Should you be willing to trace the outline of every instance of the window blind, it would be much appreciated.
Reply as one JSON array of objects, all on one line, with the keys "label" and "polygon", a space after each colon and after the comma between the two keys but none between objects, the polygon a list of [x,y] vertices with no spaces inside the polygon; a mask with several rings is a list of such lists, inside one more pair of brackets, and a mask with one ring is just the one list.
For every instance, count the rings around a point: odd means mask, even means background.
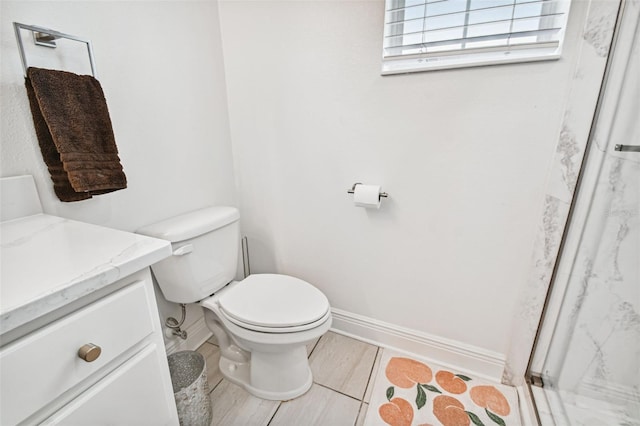
[{"label": "window blind", "polygon": [[558,58],[568,12],[569,0],[386,0],[383,51],[383,62],[404,61],[407,68],[412,64],[425,66],[434,63],[451,62],[461,65],[505,60],[509,61],[528,56],[536,56],[546,59]]}]

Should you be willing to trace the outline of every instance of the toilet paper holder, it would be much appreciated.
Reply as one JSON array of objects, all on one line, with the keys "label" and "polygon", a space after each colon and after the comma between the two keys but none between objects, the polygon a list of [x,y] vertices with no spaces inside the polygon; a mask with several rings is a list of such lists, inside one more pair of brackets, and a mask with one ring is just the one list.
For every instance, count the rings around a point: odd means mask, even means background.
[{"label": "toilet paper holder", "polygon": [[[347,193],[352,194],[355,192],[355,189],[357,185],[362,185],[361,181],[356,183],[354,183],[351,189],[347,190]],[[386,192],[380,192],[379,195],[379,199],[383,197],[387,199],[388,195]]]}]

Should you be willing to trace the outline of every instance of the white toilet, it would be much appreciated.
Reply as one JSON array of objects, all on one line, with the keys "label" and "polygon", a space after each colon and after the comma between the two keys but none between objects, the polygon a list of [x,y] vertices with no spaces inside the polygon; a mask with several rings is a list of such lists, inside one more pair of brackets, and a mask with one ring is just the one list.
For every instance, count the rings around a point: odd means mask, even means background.
[{"label": "white toilet", "polygon": [[306,345],[322,335],[330,328],[332,321],[329,302],[323,293],[305,281],[289,276],[274,274],[254,274],[241,281],[232,281],[236,271],[239,248],[239,211],[232,207],[209,207],[165,220],[139,229],[138,233],[171,241],[174,255],[152,266],[153,272],[166,299],[178,303],[198,303],[204,308],[206,324],[216,337],[221,348],[220,371],[229,380],[241,386],[256,397],[272,400],[288,400],[304,394],[312,386],[312,375],[308,362]]}]

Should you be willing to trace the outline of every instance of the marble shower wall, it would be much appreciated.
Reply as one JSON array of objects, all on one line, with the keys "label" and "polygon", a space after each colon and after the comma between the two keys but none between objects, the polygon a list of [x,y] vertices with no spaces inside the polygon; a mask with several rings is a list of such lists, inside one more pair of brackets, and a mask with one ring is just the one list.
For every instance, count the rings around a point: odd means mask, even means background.
[{"label": "marble shower wall", "polygon": [[620,0],[591,0],[582,33],[579,58],[570,83],[571,87],[565,106],[565,113],[558,137],[555,157],[551,166],[532,256],[529,277],[521,296],[515,315],[503,378],[503,382],[513,385],[521,385],[524,381],[524,376],[542,313],[545,299],[551,280],[568,216],[587,143],[608,56]]},{"label": "marble shower wall", "polygon": [[628,2],[622,21],[619,39],[605,95],[594,133],[594,141],[586,164],[583,187],[590,189],[578,197],[576,209],[578,224],[570,226],[566,251],[570,252],[561,262],[556,281],[564,291],[564,299],[548,354],[541,369],[546,381],[573,398],[585,397],[610,403],[622,423],[627,419],[640,419],[640,286],[640,152],[615,152],[615,144],[636,145],[640,142],[640,123],[637,115],[640,110],[640,39],[640,2]]},{"label": "marble shower wall", "polygon": [[640,251],[640,220],[638,214],[640,203],[640,162],[631,158],[631,152],[626,159],[607,153],[580,249],[569,281],[559,322],[566,326],[557,331],[552,342],[554,354],[545,366],[544,373],[553,379],[555,387],[575,394],[609,402],[628,409],[630,418],[640,418],[640,290],[640,272],[638,260]]}]

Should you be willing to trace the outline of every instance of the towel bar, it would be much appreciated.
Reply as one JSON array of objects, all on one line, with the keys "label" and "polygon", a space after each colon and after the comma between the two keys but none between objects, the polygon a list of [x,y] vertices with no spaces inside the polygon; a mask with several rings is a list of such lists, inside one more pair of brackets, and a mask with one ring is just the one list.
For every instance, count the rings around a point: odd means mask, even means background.
[{"label": "towel bar", "polygon": [[626,152],[640,152],[640,145],[630,145],[616,144],[614,148],[615,151]]},{"label": "towel bar", "polygon": [[81,42],[86,44],[93,77],[97,79],[97,74],[91,41],[83,38],[63,33],[53,30],[37,26],[22,24],[17,22],[13,22],[14,28],[25,77],[27,76],[28,65],[21,35],[21,29],[32,31],[34,38],[34,43],[37,45],[53,48],[57,47],[54,40],[62,38],[71,40]]}]

